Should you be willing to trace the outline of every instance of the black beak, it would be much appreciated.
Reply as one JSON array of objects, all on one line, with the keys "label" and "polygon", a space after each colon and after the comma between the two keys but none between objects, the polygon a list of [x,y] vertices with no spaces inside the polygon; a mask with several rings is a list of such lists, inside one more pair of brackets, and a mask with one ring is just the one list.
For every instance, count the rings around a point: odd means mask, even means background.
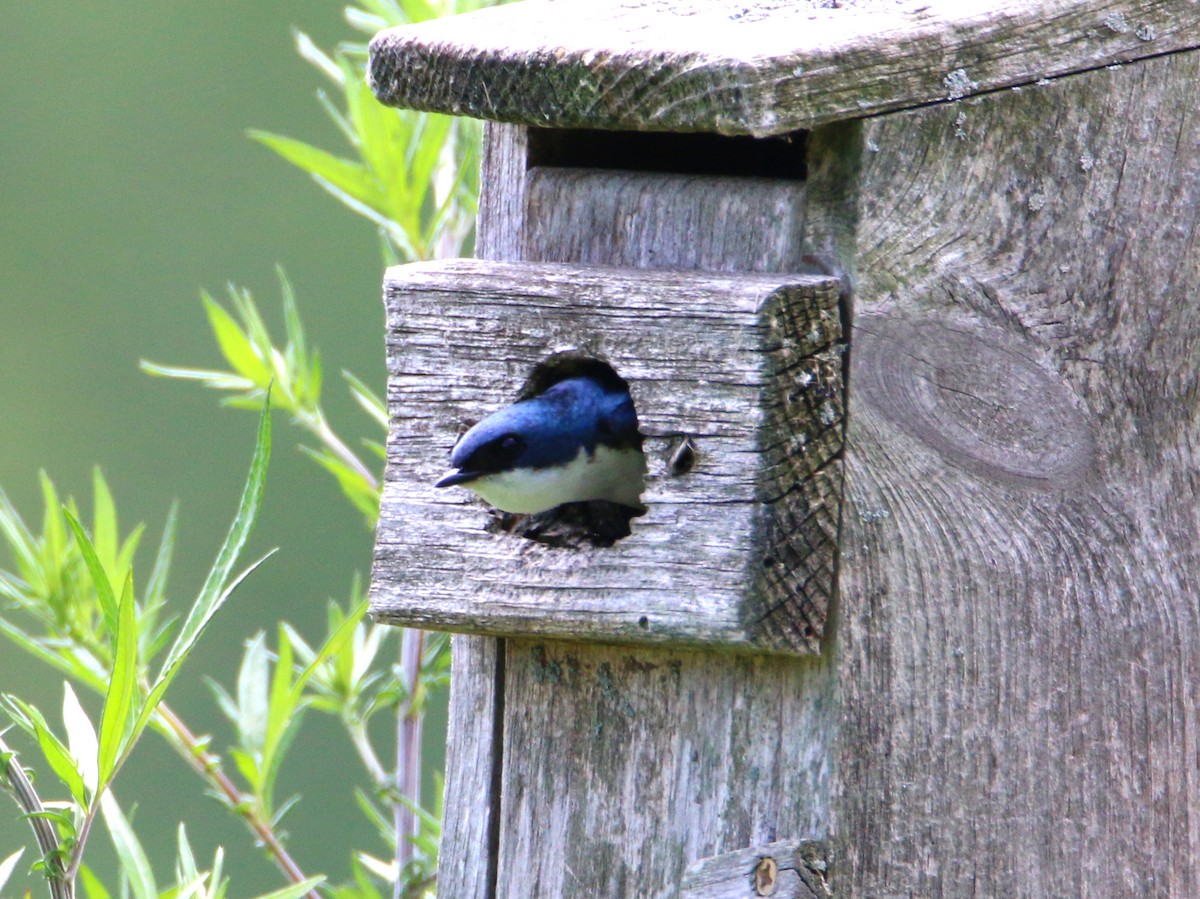
[{"label": "black beak", "polygon": [[470,482],[482,476],[481,472],[464,471],[461,470],[451,473],[443,477],[435,484],[435,488],[441,488],[448,487]]}]

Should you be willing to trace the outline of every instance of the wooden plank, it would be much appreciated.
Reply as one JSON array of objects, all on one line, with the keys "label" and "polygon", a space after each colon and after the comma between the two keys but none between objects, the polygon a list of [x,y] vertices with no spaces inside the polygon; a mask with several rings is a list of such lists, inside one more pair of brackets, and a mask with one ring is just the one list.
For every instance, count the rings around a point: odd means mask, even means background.
[{"label": "wooden plank", "polygon": [[828,661],[815,658],[757,657],[508,640],[502,816],[497,896],[614,897],[677,897],[690,861],[787,837],[812,837],[820,827],[822,785],[828,775],[828,758],[822,750],[834,712],[825,690]]},{"label": "wooden plank", "polygon": [[828,853],[826,844],[817,841],[781,840],[703,859],[689,866],[682,883],[680,899],[754,899],[765,896],[781,899],[828,899],[831,895],[826,878],[828,867]]},{"label": "wooden plank", "polygon": [[[723,271],[805,271],[810,265],[794,235],[804,228],[806,204],[804,181],[767,178],[737,178],[612,170],[535,167],[526,174],[530,242],[548,248],[540,254],[544,261],[599,263],[618,256],[637,269],[700,269],[702,261],[715,261]],[[732,268],[750,259],[770,269]]]},{"label": "wooden plank", "polygon": [[[495,887],[499,854],[501,771],[505,693],[504,674],[505,649],[502,641],[488,637],[456,634],[451,637],[452,664],[446,758],[443,825],[438,868],[438,892],[456,899],[496,899]],[[512,199],[522,200],[527,139],[523,128],[488,123],[484,128],[480,205],[477,227],[476,252],[482,258],[512,261],[520,257],[519,230],[508,226],[524,207],[523,201],[513,206]]]},{"label": "wooden plank", "polygon": [[896,2],[791,3],[726,4],[712,0],[674,0],[649,3],[626,0],[527,0],[502,7],[385,31],[372,40],[371,80],[378,97],[387,104],[546,127],[711,132],[762,136],[787,133],[842,119],[959,98],[1200,46],[1200,7],[1188,0],[916,0]]},{"label": "wooden plank", "polygon": [[443,798],[442,844],[446,847],[471,847],[471,855],[446,864],[454,855],[442,852],[438,880],[439,894],[472,899],[487,899],[493,895],[498,839],[499,740],[498,701],[503,695],[503,660],[495,639],[477,636],[454,635],[451,650],[451,697],[447,735],[447,769]]},{"label": "wooden plank", "polygon": [[1200,779],[1196,775],[1200,697],[1200,525],[1195,498],[1200,494],[1200,303],[1200,116],[1195,102],[1200,56],[1194,52],[1082,75],[1056,84],[867,121],[861,180],[839,634],[841,729],[838,754],[836,890],[849,895],[990,896],[1200,896]]},{"label": "wooden plank", "polygon": [[[723,275],[526,263],[519,265],[462,260],[390,269],[387,279],[390,432],[389,457],[372,582],[372,613],[378,618],[426,627],[498,634],[521,634],[778,651],[817,651],[833,586],[840,497],[841,368],[839,279],[814,275]],[[604,359],[628,380],[647,441],[647,513],[633,523],[633,534],[611,546],[559,546],[496,530],[483,504],[467,492],[433,488],[461,428],[515,399],[527,374],[553,353],[565,351]],[[694,449],[696,464],[680,474],[671,463],[683,435]]]},{"label": "wooden plank", "polygon": [[479,212],[477,222],[476,254],[478,258],[499,261],[515,262],[525,258],[523,232],[516,224],[524,220],[527,188],[525,175],[528,155],[528,134],[526,128],[489,122],[485,127],[481,168]]},{"label": "wooden plank", "polygon": [[[829,822],[830,752],[837,713],[833,700],[833,669],[828,653],[820,658],[741,659],[714,653],[669,653],[562,642],[530,642],[454,637],[455,660],[476,674],[453,681],[451,715],[476,716],[476,728],[461,727],[447,749],[447,792],[459,781],[457,816],[493,821],[502,841],[497,850],[459,828],[443,837],[439,881],[441,894],[472,899],[518,895],[605,896],[614,879],[636,886],[626,895],[675,897],[687,865],[694,860],[778,839],[825,836]],[[543,242],[526,240],[525,129],[504,125],[488,125],[479,229],[479,251],[493,258],[538,260],[554,252],[554,235],[572,227],[563,219],[556,229],[537,223]],[[498,643],[506,668],[514,666],[519,676],[489,687],[478,673],[497,670],[479,647]],[[663,838],[657,845],[641,839],[639,827],[621,823],[645,821],[643,807],[670,813],[656,833]],[[468,785],[479,766],[504,766],[492,789],[471,795]],[[592,261],[628,266],[628,244],[613,242],[610,258]],[[782,220],[775,224],[800,246],[804,235],[797,222]],[[766,258],[743,260],[746,272],[782,267]],[[700,270],[727,266],[727,258],[712,256],[694,261]],[[662,247],[665,258],[692,251],[681,240]],[[652,713],[668,700],[681,712],[677,719]],[[490,696],[491,715],[471,702],[476,692]],[[491,882],[488,892],[470,892],[465,886]],[[665,667],[667,684],[654,686],[653,676]],[[689,814],[700,800],[712,813]],[[543,209],[535,214],[562,218],[558,209]],[[533,884],[561,886],[538,893]],[[662,764],[673,746],[675,764]],[[677,660],[679,683],[672,685]]]}]

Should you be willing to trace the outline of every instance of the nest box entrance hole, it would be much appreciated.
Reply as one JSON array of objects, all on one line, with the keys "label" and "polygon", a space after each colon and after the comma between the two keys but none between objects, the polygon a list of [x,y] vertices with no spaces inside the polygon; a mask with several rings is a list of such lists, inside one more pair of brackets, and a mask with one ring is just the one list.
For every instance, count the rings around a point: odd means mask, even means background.
[{"label": "nest box entrance hole", "polygon": [[[542,489],[540,482],[566,478],[566,492],[593,489],[590,498],[566,502],[531,513],[513,513],[493,504],[487,529],[495,533],[510,533],[553,547],[609,546],[632,533],[631,521],[646,511],[641,499],[645,488],[646,465],[636,408],[629,384],[608,362],[581,352],[558,352],[536,364],[513,399],[514,405],[495,411],[485,422],[508,416],[513,422],[514,433],[497,435],[495,440],[513,444],[513,452],[532,453],[537,466],[531,470],[529,489]],[[537,441],[572,444],[571,459],[543,460],[529,443]],[[584,473],[577,477],[565,473],[569,467],[580,467]],[[471,430],[465,430],[458,440],[470,439]]]}]

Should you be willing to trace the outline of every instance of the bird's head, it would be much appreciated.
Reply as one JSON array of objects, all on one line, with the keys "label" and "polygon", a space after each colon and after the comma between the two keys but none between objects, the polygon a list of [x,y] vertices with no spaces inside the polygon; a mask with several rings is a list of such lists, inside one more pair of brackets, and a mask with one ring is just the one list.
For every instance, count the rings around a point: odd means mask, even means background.
[{"label": "bird's head", "polygon": [[568,502],[604,499],[639,508],[645,467],[636,413],[627,388],[619,379],[603,380],[586,375],[557,381],[536,396],[519,401],[484,418],[461,437],[450,454],[454,470],[437,482],[436,487],[466,486],[499,510],[520,513],[540,512]]}]

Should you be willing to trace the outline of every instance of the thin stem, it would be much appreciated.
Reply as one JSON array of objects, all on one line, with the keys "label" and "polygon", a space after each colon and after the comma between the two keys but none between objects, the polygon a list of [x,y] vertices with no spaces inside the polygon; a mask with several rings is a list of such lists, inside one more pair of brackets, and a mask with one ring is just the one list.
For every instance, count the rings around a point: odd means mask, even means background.
[{"label": "thin stem", "polygon": [[[242,793],[237,786],[223,771],[219,757],[207,751],[203,743],[165,702],[157,707],[157,712],[173,737],[173,742],[190,766],[225,798],[233,810],[240,816],[288,880],[293,883],[301,883],[308,879],[283,846],[269,821],[262,818],[251,797]],[[308,899],[321,899],[320,894],[314,890],[307,894]]]},{"label": "thin stem", "polygon": [[[417,711],[414,704],[423,652],[425,632],[417,629],[403,629],[401,636],[400,667],[401,678],[408,696],[398,711],[397,752],[397,786],[399,795],[415,805],[420,805],[421,750],[423,723],[423,715]],[[414,857],[415,846],[410,838],[418,834],[419,821],[413,810],[398,800],[393,807],[397,842],[396,855],[399,874]],[[402,899],[406,893],[402,876],[397,876],[394,899]]]},{"label": "thin stem", "polygon": [[[4,742],[0,741],[0,773],[4,774],[15,800],[25,813],[32,828],[43,857],[48,885],[53,899],[74,899],[74,884],[63,867],[60,852],[61,846],[54,828],[50,821],[43,817],[45,809],[38,795],[18,762],[15,755]],[[82,837],[78,845],[82,847]]]},{"label": "thin stem", "polygon": [[65,871],[65,876],[68,882],[73,886],[83,859],[83,850],[100,806],[99,800],[101,796],[97,795],[92,801],[92,808],[87,811],[76,838],[75,846],[71,854],[71,860]]}]

